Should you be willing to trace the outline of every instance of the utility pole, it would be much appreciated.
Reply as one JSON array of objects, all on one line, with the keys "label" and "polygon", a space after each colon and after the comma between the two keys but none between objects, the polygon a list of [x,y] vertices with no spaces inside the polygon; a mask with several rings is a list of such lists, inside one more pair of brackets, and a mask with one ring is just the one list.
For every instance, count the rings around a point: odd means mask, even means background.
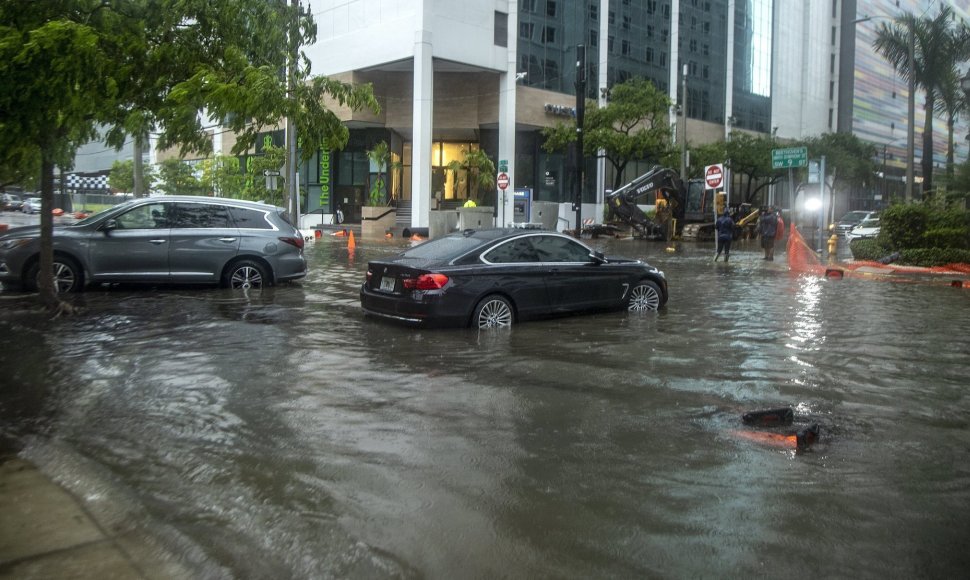
[{"label": "utility pole", "polygon": [[576,57],[576,167],[576,176],[574,206],[576,218],[576,239],[581,238],[582,222],[582,191],[584,180],[583,134],[585,107],[586,79],[586,46],[577,44]]},{"label": "utility pole", "polygon": [[687,106],[687,82],[688,64],[683,65],[681,100],[682,128],[681,164],[680,178],[686,180],[687,178],[687,171],[688,167],[687,154],[687,117],[688,113]]},{"label": "utility pole", "polygon": [[[288,211],[295,227],[300,228],[297,168],[297,152],[296,123],[292,117],[288,116],[286,120],[285,136],[286,140],[286,180],[288,188]],[[293,8],[292,20],[288,37],[290,45],[289,60],[287,68],[287,99],[296,102],[296,83],[298,62],[299,36],[299,20],[298,15],[301,8],[298,0],[290,0]],[[295,111],[297,107],[293,106],[291,110]]]}]

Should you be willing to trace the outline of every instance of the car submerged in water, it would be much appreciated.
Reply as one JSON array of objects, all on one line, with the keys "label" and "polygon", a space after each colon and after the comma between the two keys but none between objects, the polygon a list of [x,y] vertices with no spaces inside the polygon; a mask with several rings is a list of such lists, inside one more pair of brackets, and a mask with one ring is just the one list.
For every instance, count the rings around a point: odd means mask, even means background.
[{"label": "car submerged in water", "polygon": [[414,325],[490,328],[508,326],[523,320],[563,314],[608,310],[657,311],[668,301],[668,286],[663,272],[639,260],[607,257],[573,238],[554,232],[517,229],[491,229],[487,230],[468,230],[433,239],[387,259],[370,261],[360,293],[361,304],[364,314]]},{"label": "car submerged in water", "polygon": [[[236,289],[260,288],[278,282],[303,278],[307,271],[303,235],[287,221],[284,208],[234,199],[185,196],[163,196],[137,199],[122,203],[71,225],[55,226],[53,232],[53,263],[56,290],[60,292],[80,291],[88,283],[184,283],[217,284]],[[5,285],[34,289],[39,268],[40,226],[27,226],[10,229],[0,237],[0,281]]]}]

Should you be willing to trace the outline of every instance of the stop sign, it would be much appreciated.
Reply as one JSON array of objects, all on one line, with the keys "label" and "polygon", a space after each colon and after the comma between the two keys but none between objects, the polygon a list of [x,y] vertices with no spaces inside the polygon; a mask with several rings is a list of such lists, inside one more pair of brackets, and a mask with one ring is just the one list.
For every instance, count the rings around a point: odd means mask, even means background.
[{"label": "stop sign", "polygon": [[705,181],[707,189],[716,189],[722,186],[723,178],[723,168],[721,164],[716,164],[705,167]]},{"label": "stop sign", "polygon": [[499,189],[504,190],[508,188],[509,182],[509,177],[507,173],[502,172],[498,174],[497,179],[497,184]]}]

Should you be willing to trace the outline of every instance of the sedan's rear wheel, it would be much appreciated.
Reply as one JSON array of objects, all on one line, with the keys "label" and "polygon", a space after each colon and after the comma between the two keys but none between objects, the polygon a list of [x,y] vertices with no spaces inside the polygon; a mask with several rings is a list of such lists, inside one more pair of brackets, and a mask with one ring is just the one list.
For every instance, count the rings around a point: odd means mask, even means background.
[{"label": "sedan's rear wheel", "polygon": [[223,286],[229,288],[239,290],[259,289],[271,285],[265,269],[261,264],[251,260],[242,260],[231,265],[225,272],[223,279]]},{"label": "sedan's rear wheel", "polygon": [[[54,284],[55,292],[60,293],[79,292],[83,285],[83,273],[81,267],[72,259],[68,257],[54,255],[52,268],[54,277]],[[39,273],[39,260],[29,268],[25,277],[25,285],[28,290],[35,290],[38,288],[37,277]]]},{"label": "sedan's rear wheel", "polygon": [[475,308],[473,319],[473,324],[479,329],[511,326],[514,321],[514,313],[510,302],[505,298],[499,295],[490,295],[482,299]]},{"label": "sedan's rear wheel", "polygon": [[661,304],[661,293],[660,288],[655,282],[648,280],[640,280],[631,290],[628,305],[628,311],[654,311],[658,310]]}]

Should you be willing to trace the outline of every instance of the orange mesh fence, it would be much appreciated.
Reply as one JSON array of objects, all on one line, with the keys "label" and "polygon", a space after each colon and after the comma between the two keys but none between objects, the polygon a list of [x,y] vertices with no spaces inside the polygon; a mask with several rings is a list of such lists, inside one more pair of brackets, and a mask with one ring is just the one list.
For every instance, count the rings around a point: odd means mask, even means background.
[{"label": "orange mesh fence", "polygon": [[[896,281],[919,282],[933,282],[932,278],[937,278],[941,275],[954,275],[960,278],[947,282],[954,286],[970,287],[970,280],[965,279],[970,272],[970,264],[950,264],[934,267],[924,267],[887,264],[877,261],[830,262],[824,265],[814,250],[809,247],[795,226],[791,225],[787,248],[789,267],[792,272],[839,278],[846,276],[855,276]],[[911,277],[920,274],[930,276],[930,280]],[[905,278],[898,275],[910,275]]]},{"label": "orange mesh fence", "polygon": [[825,268],[821,263],[817,255],[807,244],[794,224],[791,224],[787,247],[788,261],[790,270],[797,273],[806,273],[824,275]]}]

